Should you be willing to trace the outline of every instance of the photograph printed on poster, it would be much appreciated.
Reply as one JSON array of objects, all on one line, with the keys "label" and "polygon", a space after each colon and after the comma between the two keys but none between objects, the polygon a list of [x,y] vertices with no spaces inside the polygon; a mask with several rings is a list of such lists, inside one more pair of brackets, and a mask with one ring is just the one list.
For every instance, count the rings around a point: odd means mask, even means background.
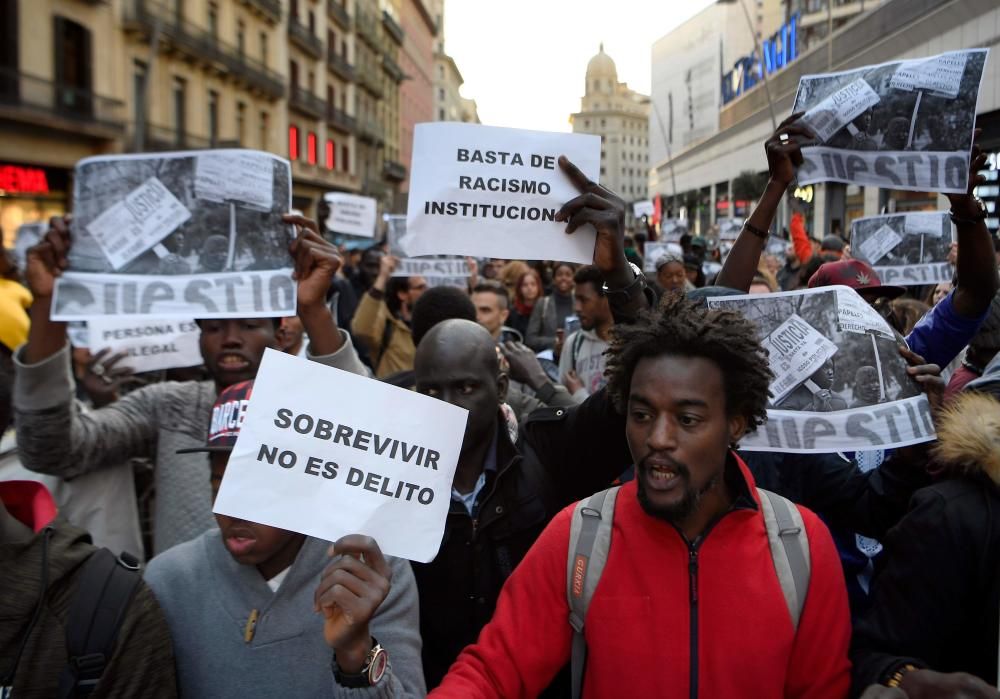
[{"label": "photograph printed on poster", "polygon": [[731,296],[708,299],[710,307],[736,310],[755,323],[774,375],[768,405],[769,423],[741,442],[741,446],[753,450],[783,449],[814,453],[896,446],[925,441],[934,435],[927,402],[917,383],[906,374],[906,363],[897,350],[901,340],[881,317],[851,288],[839,286],[771,294]]},{"label": "photograph printed on poster", "polygon": [[874,216],[856,219],[851,224],[851,255],[868,263],[874,270],[883,284],[896,285],[933,284],[952,281],[955,268],[947,261],[952,245],[955,241],[953,228],[948,212],[915,212],[909,213]]},{"label": "photograph printed on poster", "polygon": [[103,156],[82,160],[75,169],[69,269],[58,281],[53,307],[54,320],[128,314],[209,317],[226,317],[279,315],[294,308],[294,285],[289,277],[293,264],[288,248],[294,230],[280,219],[291,207],[291,176],[289,162],[267,153],[245,150],[214,150],[127,156]]},{"label": "photograph printed on poster", "polygon": [[798,184],[833,181],[905,190],[952,192],[966,192],[977,101],[987,54],[986,48],[951,52],[927,58],[892,62],[836,73],[802,76],[791,112],[806,112],[800,120],[816,134],[816,143],[801,149],[805,161],[798,173]]}]

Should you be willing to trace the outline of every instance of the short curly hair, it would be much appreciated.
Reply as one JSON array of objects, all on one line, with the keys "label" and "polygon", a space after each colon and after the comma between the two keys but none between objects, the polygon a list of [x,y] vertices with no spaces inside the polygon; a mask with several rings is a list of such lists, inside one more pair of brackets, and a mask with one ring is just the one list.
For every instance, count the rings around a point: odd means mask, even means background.
[{"label": "short curly hair", "polygon": [[755,326],[740,313],[728,310],[712,310],[699,301],[688,299],[683,294],[673,293],[663,296],[657,310],[643,312],[635,323],[614,326],[612,342],[606,353],[607,361],[606,377],[608,394],[619,411],[624,413],[629,398],[632,376],[639,361],[644,358],[668,355],[705,358],[716,364],[722,373],[727,415],[740,415],[746,419],[748,431],[753,431],[766,421],[766,408],[772,376],[766,352],[758,339]]}]

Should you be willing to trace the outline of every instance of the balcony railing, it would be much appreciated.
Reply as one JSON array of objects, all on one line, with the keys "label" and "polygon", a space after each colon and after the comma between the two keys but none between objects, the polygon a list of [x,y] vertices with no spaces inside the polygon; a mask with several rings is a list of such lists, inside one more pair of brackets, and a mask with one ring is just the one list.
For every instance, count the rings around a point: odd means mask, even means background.
[{"label": "balcony railing", "polygon": [[54,125],[73,130],[83,126],[97,127],[106,131],[110,139],[124,132],[124,114],[125,106],[123,102],[96,94],[90,90],[58,83],[33,76],[7,68],[0,68],[0,105],[7,117],[42,124],[53,117],[58,121]]},{"label": "balcony railing", "polygon": [[382,66],[386,73],[397,84],[402,82],[406,76],[402,69],[390,55],[387,53],[383,55]]},{"label": "balcony railing", "polygon": [[326,103],[321,99],[304,88],[293,86],[290,91],[289,102],[290,107],[308,116],[318,119],[322,119],[326,111]]},{"label": "balcony railing", "polygon": [[407,169],[403,164],[389,159],[386,159],[383,164],[383,177],[390,180],[397,181],[404,181],[407,175]]},{"label": "balcony railing", "polygon": [[381,78],[377,70],[365,65],[358,65],[356,68],[356,73],[359,84],[376,98],[381,99],[384,95],[384,90]]},{"label": "balcony railing", "polygon": [[358,117],[357,122],[358,136],[364,142],[378,146],[383,145],[384,139],[382,127],[380,123],[373,119]]},{"label": "balcony railing", "polygon": [[327,64],[330,70],[344,80],[350,82],[355,81],[355,72],[353,67],[341,56],[336,53],[332,47],[328,47],[327,54]]},{"label": "balcony railing", "polygon": [[395,40],[398,45],[402,46],[404,39],[404,32],[402,28],[392,16],[387,11],[383,10],[382,17],[384,27],[391,37]]},{"label": "balcony railing", "polygon": [[136,145],[136,128],[133,124],[126,146],[126,151],[152,152],[178,150],[198,150],[214,148],[238,148],[243,147],[239,139],[213,139],[201,136],[197,136],[183,130],[150,124],[145,124],[143,131],[142,143],[137,150]]},{"label": "balcony railing", "polygon": [[322,57],[323,49],[323,44],[322,40],[313,34],[308,28],[293,17],[289,17],[288,26],[288,33],[290,38],[304,51],[317,59]]},{"label": "balcony railing", "polygon": [[326,118],[328,125],[344,133],[350,134],[355,132],[356,127],[356,122],[354,118],[343,111],[334,107],[331,105],[327,105]]},{"label": "balcony railing", "polygon": [[125,28],[152,33],[155,27],[159,28],[161,41],[198,60],[204,61],[216,67],[224,67],[236,78],[271,98],[278,98],[284,95],[284,78],[261,63],[248,57],[237,48],[220,40],[209,31],[176,16],[173,10],[150,0],[129,0],[125,14]]},{"label": "balcony railing", "polygon": [[341,4],[344,0],[327,0],[327,13],[329,18],[345,30],[349,30],[351,25],[351,19],[345,7]]},{"label": "balcony railing", "polygon": [[380,39],[375,18],[368,13],[359,11],[356,15],[355,22],[357,32],[360,37],[367,42],[372,49],[377,52],[380,50]]},{"label": "balcony railing", "polygon": [[247,5],[255,8],[273,22],[280,22],[282,14],[280,1],[276,0],[244,0]]}]

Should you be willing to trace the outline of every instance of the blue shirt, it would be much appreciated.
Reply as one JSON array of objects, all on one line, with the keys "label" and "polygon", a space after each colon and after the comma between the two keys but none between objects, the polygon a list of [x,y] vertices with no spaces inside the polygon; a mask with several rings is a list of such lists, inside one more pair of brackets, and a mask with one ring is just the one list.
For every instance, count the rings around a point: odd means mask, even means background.
[{"label": "blue shirt", "polygon": [[452,501],[462,504],[468,512],[471,517],[475,517],[478,506],[478,498],[486,483],[486,473],[497,471],[497,437],[495,433],[493,439],[484,460],[483,469],[473,489],[469,493],[465,494],[460,493],[453,486],[451,497]]},{"label": "blue shirt", "polygon": [[954,310],[952,291],[919,320],[906,339],[911,350],[920,355],[929,363],[936,364],[943,369],[965,348],[976,333],[989,312],[989,307],[978,318],[967,318],[960,315]]}]

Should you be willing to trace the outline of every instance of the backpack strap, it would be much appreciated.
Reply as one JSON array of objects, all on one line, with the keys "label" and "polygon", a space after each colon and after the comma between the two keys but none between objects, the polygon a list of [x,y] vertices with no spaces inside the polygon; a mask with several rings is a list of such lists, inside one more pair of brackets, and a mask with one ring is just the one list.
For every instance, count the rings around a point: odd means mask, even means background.
[{"label": "backpack strap", "polygon": [[584,340],[585,339],[582,333],[582,330],[578,330],[574,336],[571,351],[571,364],[573,371],[577,371],[577,361],[580,350]]},{"label": "backpack strap", "polygon": [[138,561],[126,552],[116,558],[108,549],[102,548],[95,551],[84,564],[67,618],[66,634],[67,664],[59,678],[58,698],[87,697],[95,690],[111,657],[114,643],[133,596],[141,581]]},{"label": "backpack strap", "polygon": [[573,629],[571,670],[572,674],[572,698],[577,699],[582,696],[582,682],[586,665],[587,649],[584,633],[584,627],[587,610],[603,571],[609,552],[616,499],[619,490],[617,486],[598,493],[583,501],[578,502],[572,516],[570,531],[569,549],[570,555],[567,562],[567,594],[569,609],[569,622]]},{"label": "backpack strap", "polygon": [[380,344],[377,356],[373,362],[374,366],[373,367],[374,371],[378,372],[378,367],[390,343],[394,333],[395,327],[391,317],[386,319]]},{"label": "backpack strap", "polygon": [[809,587],[811,570],[810,554],[808,538],[801,514],[794,504],[782,496],[761,488],[757,488],[766,529],[773,562],[792,621],[793,628],[797,630]]}]

